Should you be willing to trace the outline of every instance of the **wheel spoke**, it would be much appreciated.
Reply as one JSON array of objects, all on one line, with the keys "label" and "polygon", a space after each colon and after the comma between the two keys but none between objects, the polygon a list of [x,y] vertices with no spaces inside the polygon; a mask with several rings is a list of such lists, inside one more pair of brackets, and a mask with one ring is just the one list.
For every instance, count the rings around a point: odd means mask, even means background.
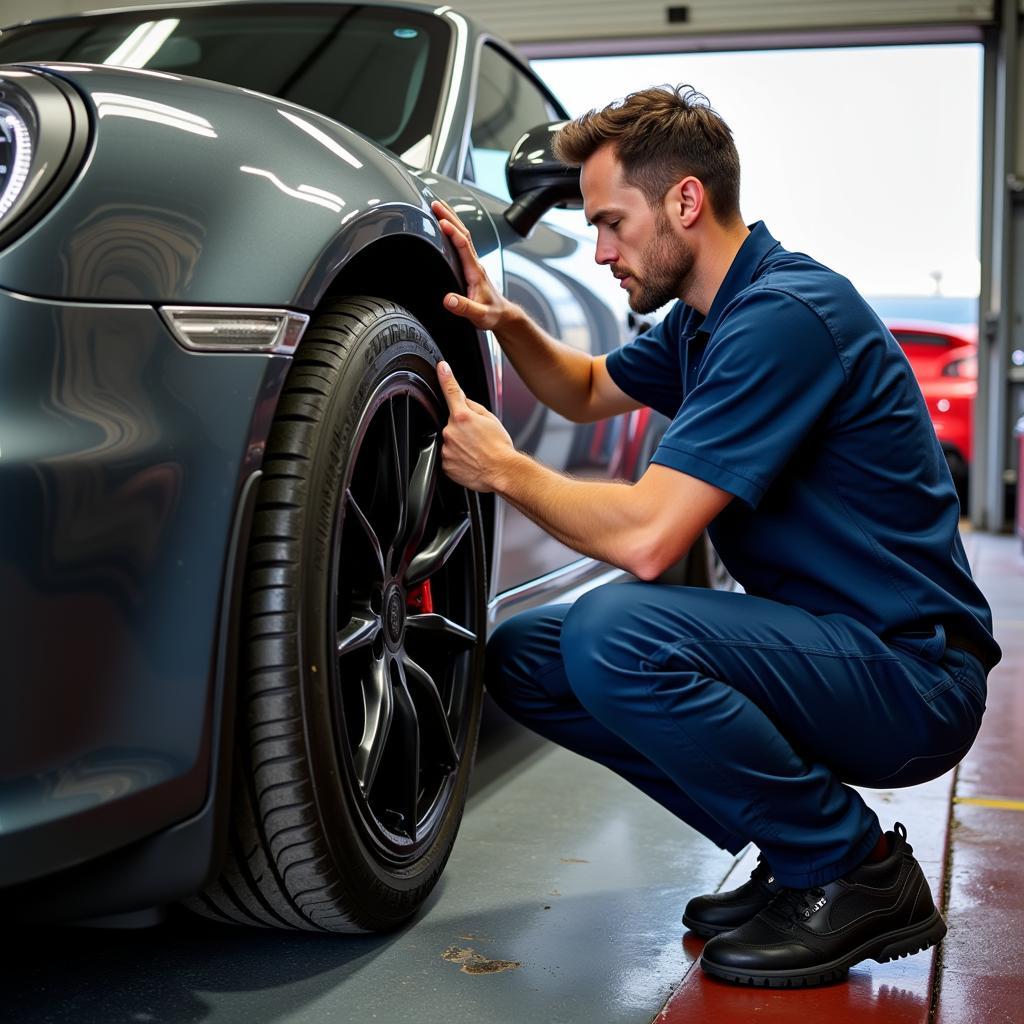
[{"label": "wheel spoke", "polygon": [[395,828],[411,840],[416,841],[418,816],[420,761],[420,727],[415,704],[409,692],[406,673],[400,658],[397,662],[400,679],[393,691],[397,716],[396,729],[400,731],[402,755],[409,762],[403,766],[403,776],[398,785],[398,806],[395,810],[401,815],[401,822]]},{"label": "wheel spoke", "polygon": [[396,549],[400,551],[406,530],[408,511],[407,507],[409,482],[408,477],[408,395],[406,395],[404,405],[404,418],[396,415],[394,399],[389,404],[394,482],[394,491],[392,496],[398,506],[398,520],[395,533],[389,552],[389,558]]},{"label": "wheel spoke", "polygon": [[476,643],[477,635],[459,624],[437,613],[408,614],[406,621],[406,627],[423,630],[438,634],[442,634],[450,638],[462,641],[461,646],[469,647]]},{"label": "wheel spoke", "polygon": [[432,677],[419,665],[407,656],[403,659],[404,674],[412,689],[420,698],[420,706],[424,714],[424,722],[439,735],[442,748],[447,760],[446,768],[450,771],[457,767],[459,760],[447,715],[438,689]]},{"label": "wheel spoke", "polygon": [[363,694],[365,715],[364,730],[355,757],[357,777],[364,796],[368,796],[373,786],[393,719],[393,702],[392,689],[385,659],[373,659],[369,680],[364,681]]},{"label": "wheel spoke", "polygon": [[411,560],[405,575],[405,586],[409,588],[431,576],[447,563],[458,544],[469,529],[470,519],[468,513],[461,517],[456,524],[439,528],[433,540]]},{"label": "wheel spoke", "polygon": [[410,478],[408,508],[408,534],[402,545],[404,555],[418,547],[425,531],[430,505],[433,498],[437,477],[438,446],[436,442],[436,435],[432,434],[428,443],[420,451]]},{"label": "wheel spoke", "polygon": [[345,502],[350,507],[363,530],[369,542],[382,578],[385,574],[384,558],[380,543],[375,530],[355,498],[350,489],[346,488],[345,495]]},{"label": "wheel spoke", "polygon": [[381,624],[379,619],[371,613],[367,615],[364,609],[362,614],[353,615],[347,624],[337,633],[336,642],[336,651],[338,656],[342,656],[372,643],[374,639],[381,629]]},{"label": "wheel spoke", "polygon": [[[401,372],[388,381],[380,400],[364,413],[353,474],[343,492],[331,550],[336,583],[328,613],[338,659],[331,667],[334,687],[340,678],[337,730],[349,787],[359,795],[358,808],[372,841],[386,857],[402,864],[435,838],[436,808],[448,799],[460,759],[455,740],[464,734],[460,707],[465,684],[451,662],[465,669],[463,653],[482,644],[483,631],[463,624],[460,609],[444,606],[449,588],[465,588],[462,569],[472,570],[469,548],[458,547],[476,525],[471,508],[453,491],[451,504],[441,472],[440,425],[410,374]],[[406,656],[402,634],[412,645],[419,664]],[[435,613],[428,579],[437,573],[433,598],[441,603]],[[420,830],[421,809],[431,825]]]}]

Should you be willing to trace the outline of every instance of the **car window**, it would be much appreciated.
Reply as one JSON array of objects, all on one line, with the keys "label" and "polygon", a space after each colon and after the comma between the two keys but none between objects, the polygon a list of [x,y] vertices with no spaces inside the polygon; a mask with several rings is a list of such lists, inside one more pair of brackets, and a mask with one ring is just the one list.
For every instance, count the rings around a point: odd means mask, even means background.
[{"label": "car window", "polygon": [[411,162],[425,162],[441,88],[450,32],[443,20],[418,11],[349,5],[265,4],[236,9],[224,7],[146,9],[46,22],[5,30],[0,38],[0,63],[43,60],[101,63],[197,76],[273,95],[316,110],[365,134]]},{"label": "car window", "polygon": [[481,49],[475,104],[470,137],[470,162],[466,175],[485,191],[509,201],[504,165],[513,146],[528,129],[558,117],[544,94],[534,81],[492,45],[488,44]]}]

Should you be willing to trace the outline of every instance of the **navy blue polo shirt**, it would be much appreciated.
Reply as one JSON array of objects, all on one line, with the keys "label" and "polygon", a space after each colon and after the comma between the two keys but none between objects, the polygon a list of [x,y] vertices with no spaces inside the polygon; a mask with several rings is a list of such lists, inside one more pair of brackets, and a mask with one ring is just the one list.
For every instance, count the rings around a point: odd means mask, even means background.
[{"label": "navy blue polo shirt", "polygon": [[607,356],[611,378],[626,393],[672,419],[651,461],[697,477],[736,496],[710,526],[710,536],[725,565],[747,592],[803,608],[815,614],[844,613],[883,637],[921,630],[937,623],[999,659],[988,605],[972,579],[958,530],[959,508],[952,479],[910,365],[892,336],[847,279],[803,254],[788,252],[759,221],[741,246],[706,316],[678,301],[660,324]]}]

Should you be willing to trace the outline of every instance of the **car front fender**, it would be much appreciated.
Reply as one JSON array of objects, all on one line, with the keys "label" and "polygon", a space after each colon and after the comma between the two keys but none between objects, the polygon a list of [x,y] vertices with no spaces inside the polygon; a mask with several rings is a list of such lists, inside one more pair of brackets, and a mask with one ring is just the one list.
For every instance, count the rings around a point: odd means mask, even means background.
[{"label": "car front fender", "polygon": [[249,90],[182,76],[97,65],[23,65],[67,81],[82,95],[90,114],[92,140],[81,171],[41,221],[0,254],[0,286],[14,292],[62,300],[123,303],[270,306],[311,310],[349,260],[384,236],[415,236],[430,245],[459,277],[455,259],[428,207],[431,198],[446,191],[445,182],[415,172],[360,134],[308,109]]}]

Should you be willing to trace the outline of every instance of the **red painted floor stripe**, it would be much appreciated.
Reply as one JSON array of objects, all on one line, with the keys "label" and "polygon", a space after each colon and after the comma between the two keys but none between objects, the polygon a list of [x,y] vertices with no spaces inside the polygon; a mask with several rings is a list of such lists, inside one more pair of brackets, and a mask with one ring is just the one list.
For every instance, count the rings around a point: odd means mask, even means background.
[{"label": "red painted floor stripe", "polygon": [[950,931],[944,943],[935,1024],[1020,1024],[1024,1019],[1024,970],[1021,943],[1024,933],[1024,868],[1020,857],[1024,844],[1024,810],[1013,809],[1024,801],[1024,559],[1012,538],[985,538],[977,574],[996,615],[995,633],[1005,656],[989,678],[988,707],[978,740],[960,767],[957,784],[957,799],[1004,801],[1001,806],[957,801],[953,810],[952,863],[947,914]]},{"label": "red painted floor stripe", "polygon": [[[696,961],[704,942],[689,933],[683,939],[684,956],[691,967],[658,1016],[655,1024],[691,1024],[709,1022],[716,1024],[771,1024],[796,1021],[841,1024],[845,1020],[876,1020],[894,1024],[924,1024],[929,1020],[934,950],[882,965],[869,961],[853,967],[846,982],[814,989],[790,990],[738,987],[706,976]],[[942,891],[944,856],[953,773],[921,786],[893,791],[860,790],[879,815],[884,828],[891,828],[894,821],[901,821],[908,827],[908,838],[925,871],[936,899]],[[731,889],[745,881],[756,860],[756,850],[751,848],[722,883],[721,889]]]}]

